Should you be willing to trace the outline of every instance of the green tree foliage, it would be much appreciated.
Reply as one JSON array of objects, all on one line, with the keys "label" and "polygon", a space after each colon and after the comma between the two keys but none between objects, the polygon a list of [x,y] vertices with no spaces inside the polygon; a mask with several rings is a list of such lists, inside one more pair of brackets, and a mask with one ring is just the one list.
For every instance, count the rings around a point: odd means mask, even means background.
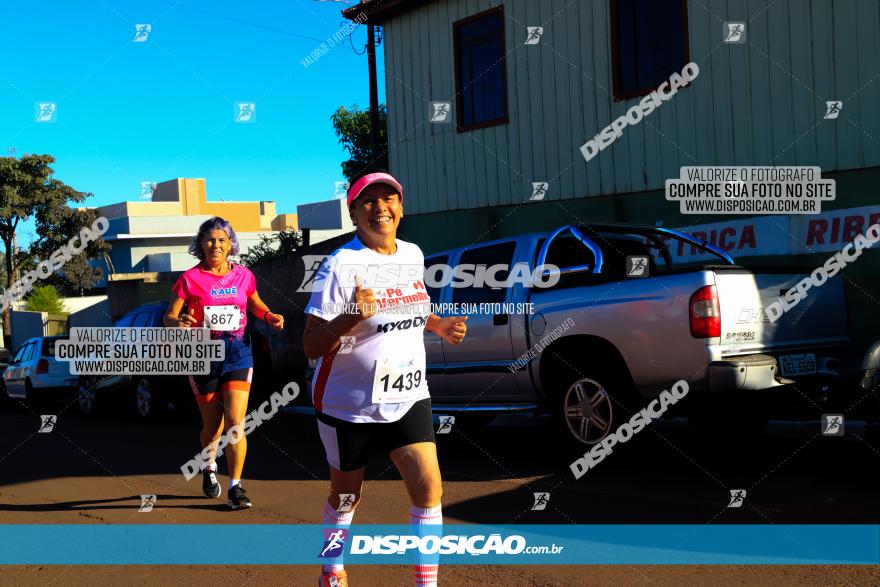
[{"label": "green tree foliage", "polygon": [[[98,215],[96,209],[73,209],[68,203],[81,203],[92,194],[79,191],[55,178],[51,165],[55,162],[54,156],[25,154],[19,157],[13,155],[0,158],[0,241],[4,246],[5,288],[10,288],[16,278],[43,260],[47,260],[53,252],[70,241],[73,236],[79,235],[82,228],[91,225]],[[18,250],[17,230],[20,222],[34,217],[37,235],[27,250]],[[94,272],[89,275],[84,271],[69,271],[69,275],[62,271],[60,278],[74,289],[90,288],[94,283]],[[85,259],[97,257],[109,249],[109,245],[99,238],[89,244],[78,263],[84,263]],[[3,314],[4,334],[9,335],[8,309]]]},{"label": "green tree foliage", "polygon": [[62,270],[57,274],[48,279],[47,282],[55,285],[71,294],[77,294],[81,295],[87,290],[91,289],[102,277],[102,270],[89,264],[89,260],[85,254],[75,256],[65,263]]},{"label": "green tree foliage", "polygon": [[31,311],[39,311],[51,313],[66,313],[67,311],[56,288],[51,285],[44,285],[40,286],[36,286],[26,298],[27,303],[26,310]]},{"label": "green tree foliage", "polygon": [[260,235],[259,243],[240,256],[240,263],[247,267],[252,267],[265,262],[294,253],[302,247],[303,239],[301,231],[289,227],[283,231],[270,235]]},{"label": "green tree foliage", "polygon": [[349,182],[362,175],[366,169],[378,167],[388,169],[387,108],[385,104],[379,104],[379,133],[378,142],[379,152],[378,156],[374,161],[371,152],[370,127],[370,116],[369,109],[361,110],[355,105],[350,110],[343,107],[338,108],[331,117],[332,123],[340,144],[349,152],[350,160],[342,162],[342,173]]}]

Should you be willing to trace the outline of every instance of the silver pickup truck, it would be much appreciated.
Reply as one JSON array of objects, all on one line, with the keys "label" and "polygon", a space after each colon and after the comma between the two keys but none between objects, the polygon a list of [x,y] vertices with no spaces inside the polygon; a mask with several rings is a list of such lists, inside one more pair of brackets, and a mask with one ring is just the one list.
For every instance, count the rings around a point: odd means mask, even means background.
[{"label": "silver pickup truck", "polygon": [[[840,377],[841,358],[848,343],[846,305],[842,280],[838,276],[815,288],[794,308],[771,321],[766,309],[806,275],[769,269],[751,270],[736,266],[728,253],[706,242],[667,228],[609,224],[565,225],[551,233],[522,235],[438,253],[426,258],[426,268],[436,264],[510,265],[526,262],[531,269],[556,265],[558,281],[553,287],[454,287],[454,283],[428,290],[434,304],[502,309],[498,312],[469,314],[467,339],[456,347],[426,333],[428,379],[435,412],[487,419],[510,410],[548,412],[556,419],[555,428],[569,441],[579,446],[595,444],[663,390],[682,378],[690,385],[686,412],[697,425],[742,427],[766,422],[765,404],[785,390],[799,394],[827,392]],[[684,248],[698,251],[710,261],[693,262],[677,256]],[[534,312],[522,311],[529,303]]]}]

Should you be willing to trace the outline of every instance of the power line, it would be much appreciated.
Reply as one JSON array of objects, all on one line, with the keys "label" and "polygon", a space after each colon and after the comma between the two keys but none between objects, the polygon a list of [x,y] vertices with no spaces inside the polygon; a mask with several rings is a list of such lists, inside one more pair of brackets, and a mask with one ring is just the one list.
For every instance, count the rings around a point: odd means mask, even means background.
[{"label": "power line", "polygon": [[197,12],[213,16],[219,18],[278,33],[298,38],[314,41],[320,43],[324,40],[311,37],[251,22],[198,8],[188,6],[167,0],[154,0],[154,1]]}]

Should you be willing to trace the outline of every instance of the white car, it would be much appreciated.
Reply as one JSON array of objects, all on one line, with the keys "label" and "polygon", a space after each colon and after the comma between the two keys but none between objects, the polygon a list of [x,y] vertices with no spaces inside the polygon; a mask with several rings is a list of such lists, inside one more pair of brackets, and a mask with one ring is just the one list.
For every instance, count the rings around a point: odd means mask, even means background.
[{"label": "white car", "polygon": [[6,393],[11,398],[18,398],[35,401],[66,397],[74,397],[78,388],[78,377],[70,373],[68,362],[55,359],[55,343],[59,340],[68,340],[68,335],[37,337],[29,339],[19,348],[2,377]]}]

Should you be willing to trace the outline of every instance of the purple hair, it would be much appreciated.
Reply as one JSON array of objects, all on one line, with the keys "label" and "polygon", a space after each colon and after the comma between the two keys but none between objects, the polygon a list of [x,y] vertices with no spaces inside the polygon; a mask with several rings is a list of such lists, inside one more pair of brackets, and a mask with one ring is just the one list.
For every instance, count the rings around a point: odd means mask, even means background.
[{"label": "purple hair", "polygon": [[221,217],[214,217],[201,224],[197,233],[189,247],[189,253],[202,261],[206,260],[201,246],[203,241],[212,230],[224,230],[230,238],[231,244],[229,255],[234,256],[239,254],[239,244],[235,233],[230,223]]}]

